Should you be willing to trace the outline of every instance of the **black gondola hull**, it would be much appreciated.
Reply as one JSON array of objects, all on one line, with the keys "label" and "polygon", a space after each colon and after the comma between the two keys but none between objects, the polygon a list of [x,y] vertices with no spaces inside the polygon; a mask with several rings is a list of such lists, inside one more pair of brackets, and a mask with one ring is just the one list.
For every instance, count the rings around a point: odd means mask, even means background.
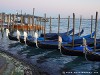
[{"label": "black gondola hull", "polygon": [[21,38],[20,36],[20,42],[24,44],[25,44],[24,38]]},{"label": "black gondola hull", "polygon": [[73,50],[65,48],[62,46],[61,49],[61,53],[65,55],[74,56],[84,56],[84,55],[83,51],[75,50]]},{"label": "black gondola hull", "polygon": [[87,52],[86,56],[88,60],[93,61],[100,61],[100,54],[96,54],[92,52]]},{"label": "black gondola hull", "polygon": [[12,35],[8,34],[8,38],[11,40],[16,41],[18,41],[17,37]]},{"label": "black gondola hull", "polygon": [[36,45],[34,41],[30,40],[26,40],[26,44],[31,47],[36,47]]},{"label": "black gondola hull", "polygon": [[42,44],[38,42],[38,47],[42,49],[58,49],[58,45],[46,44]]}]

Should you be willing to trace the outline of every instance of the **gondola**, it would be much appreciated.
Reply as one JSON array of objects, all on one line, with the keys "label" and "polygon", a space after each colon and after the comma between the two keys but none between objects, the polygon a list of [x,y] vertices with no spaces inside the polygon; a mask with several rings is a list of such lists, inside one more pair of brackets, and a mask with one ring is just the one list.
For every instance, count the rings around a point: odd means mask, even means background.
[{"label": "gondola", "polygon": [[[93,45],[94,47],[94,38],[86,38],[87,44],[87,45],[93,49],[94,49]],[[97,43],[96,41],[96,49],[100,49],[100,39],[96,39]],[[83,43],[82,39],[78,39],[80,40],[74,40],[74,44],[82,44]]]},{"label": "gondola", "polygon": [[17,36],[11,35],[9,32],[8,37],[9,39],[14,41],[18,41]]},{"label": "gondola", "polygon": [[24,37],[25,36],[20,36],[20,42],[24,44],[25,44]]},{"label": "gondola", "polygon": [[[29,46],[33,46],[35,44],[34,41],[35,38],[30,35],[28,36],[26,41]],[[13,36],[15,35],[9,33],[8,36],[9,39],[14,41],[18,41],[17,36]],[[56,33],[52,33],[49,35],[48,33],[47,36],[48,36],[47,39],[48,39],[52,38],[53,40],[55,36],[56,38],[57,34]],[[24,37],[25,36],[20,36],[19,38],[20,42],[25,44]],[[73,30],[73,29],[69,31],[68,34],[71,34]],[[38,38],[39,41],[44,39],[42,38],[44,37],[42,37]],[[61,35],[66,34],[68,33],[66,32],[64,33],[60,33]],[[53,36],[54,36],[54,37],[53,37]]]},{"label": "gondola", "polygon": [[[73,47],[72,45],[70,46],[63,46],[62,44],[60,52],[65,55],[74,56],[84,56],[83,50],[84,52],[84,46],[81,46],[77,45]],[[90,50],[92,53],[92,49],[89,47],[88,47]]]},{"label": "gondola", "polygon": [[[46,32],[45,37],[49,39],[49,37],[54,37],[58,35],[58,33],[47,33]],[[61,33],[59,34],[61,35],[70,35],[73,31],[73,29],[67,32]],[[40,37],[44,37],[44,34],[41,34]]]},{"label": "gondola", "polygon": [[[75,44],[74,47],[70,44],[70,46],[66,46],[62,45],[61,48],[61,50],[60,50],[62,54],[66,55],[75,56],[84,56],[85,55],[84,52],[84,45],[83,47],[81,43],[81,45],[79,44]],[[93,47],[87,46],[87,50],[88,49],[90,53],[92,53],[94,48],[95,47],[91,46]],[[97,44],[97,48],[95,49],[99,48],[100,50],[99,46],[100,48],[100,44]]]},{"label": "gondola", "polygon": [[[27,45],[32,47],[36,47],[36,44],[34,40],[35,40],[35,38],[31,36],[29,36],[26,41],[26,43]],[[58,38],[58,34],[56,33],[49,33],[51,34],[47,33],[46,35],[46,37],[47,35],[46,40],[50,39],[48,40],[57,40]],[[44,41],[44,37],[42,36],[36,39],[39,41]],[[67,32],[63,33],[60,33],[60,35],[64,35],[67,36]],[[69,31],[68,34],[69,35],[72,33],[73,29]],[[81,35],[84,31],[83,29],[81,32]],[[78,34],[77,33],[77,35],[78,35]]]},{"label": "gondola", "polygon": [[[43,41],[38,41],[38,47],[44,49],[58,49],[58,42],[59,44],[58,40],[47,40]],[[64,45],[68,45],[68,44],[70,41],[63,41],[62,44]],[[76,38],[77,36],[76,35],[78,34],[75,34]],[[66,39],[70,39],[68,38],[66,37]],[[71,41],[71,42],[72,42],[73,41]]]},{"label": "gondola", "polygon": [[[11,40],[15,41],[19,41],[18,37],[13,34],[15,32],[13,31],[9,32],[9,29],[6,29],[6,36]],[[18,30],[17,29],[17,31],[18,31]]]},{"label": "gondola", "polygon": [[[74,37],[74,43],[77,44],[82,44],[83,42],[83,38],[88,39],[92,38],[94,36],[95,32],[95,30],[92,34],[92,37],[91,34],[89,34],[85,36],[80,36],[79,38],[79,36],[75,34]],[[72,36],[62,36],[63,43],[64,42],[72,42]]]},{"label": "gondola", "polygon": [[100,61],[100,52],[91,52],[87,50],[86,55],[86,59],[92,61]]},{"label": "gondola", "polygon": [[95,61],[100,61],[100,47],[99,50],[95,49],[95,51],[93,48],[91,52],[90,49],[92,48],[88,49],[86,45],[84,45],[85,49],[84,47],[84,52],[86,60]]},{"label": "gondola", "polygon": [[[36,43],[35,42],[36,38],[31,36],[29,36],[26,41],[26,43],[27,45],[32,47],[36,47]],[[45,39],[42,37],[37,38],[38,41],[43,41]]]},{"label": "gondola", "polygon": [[[66,40],[63,42],[70,40],[71,37],[72,39],[72,35],[69,36],[69,35],[62,33],[64,34],[59,34],[59,35],[63,37],[63,40]],[[45,38],[48,40],[58,40],[58,34],[57,35],[53,36],[51,37],[53,38]],[[83,30],[79,33],[78,33],[75,34],[75,37],[79,36],[80,33],[80,36],[82,33],[83,35],[84,29],[81,29]],[[68,33],[71,34],[71,32]]]},{"label": "gondola", "polygon": [[11,31],[10,33],[9,29],[6,29],[6,35],[9,39],[14,41],[18,41],[17,36],[13,35],[14,31]]}]

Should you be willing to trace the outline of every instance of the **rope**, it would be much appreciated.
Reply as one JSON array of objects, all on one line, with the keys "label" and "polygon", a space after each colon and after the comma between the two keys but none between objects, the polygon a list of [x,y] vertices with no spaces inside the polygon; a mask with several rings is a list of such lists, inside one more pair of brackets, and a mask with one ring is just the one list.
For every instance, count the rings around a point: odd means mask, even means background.
[{"label": "rope", "polygon": [[60,51],[61,55],[63,55],[61,49],[61,44],[63,43],[59,42],[59,47],[58,48]]},{"label": "rope", "polygon": [[87,55],[86,57],[88,50],[86,43],[86,39],[84,37],[83,39],[83,44],[84,50],[83,48],[84,52],[82,53],[85,53],[85,58],[88,62]]},{"label": "rope", "polygon": [[83,54],[84,53],[85,53],[85,57],[86,61],[88,61],[87,56],[87,51],[88,53],[87,48],[85,45],[84,50]]}]

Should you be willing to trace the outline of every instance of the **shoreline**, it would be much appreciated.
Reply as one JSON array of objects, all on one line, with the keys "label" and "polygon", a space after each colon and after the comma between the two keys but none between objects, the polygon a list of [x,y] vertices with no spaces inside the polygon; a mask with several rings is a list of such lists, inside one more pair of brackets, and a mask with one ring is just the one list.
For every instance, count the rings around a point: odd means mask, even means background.
[{"label": "shoreline", "polygon": [[3,50],[0,49],[0,53],[3,54],[8,55],[6,56],[11,57],[22,64],[24,66],[26,66],[30,68],[32,70],[28,70],[32,72],[32,75],[42,75],[42,73],[37,67],[27,60],[25,60],[22,58],[20,58],[20,56],[15,55],[7,51]]}]

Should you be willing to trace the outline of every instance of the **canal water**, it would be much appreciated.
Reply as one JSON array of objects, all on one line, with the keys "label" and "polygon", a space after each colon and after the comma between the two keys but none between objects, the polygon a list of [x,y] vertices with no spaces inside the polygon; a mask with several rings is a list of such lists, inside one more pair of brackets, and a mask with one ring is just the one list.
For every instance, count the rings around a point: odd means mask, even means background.
[{"label": "canal water", "polygon": [[[19,42],[9,40],[6,36],[5,30],[2,38],[2,35],[0,31],[0,49],[6,50],[7,51],[11,53],[16,55],[20,55],[21,57],[19,58],[27,59],[35,65],[41,70],[45,72],[49,75],[85,75],[83,74],[88,75],[100,75],[100,62],[96,62],[88,61],[84,58],[86,57],[73,56],[70,56],[62,55],[59,51],[55,50],[51,50],[36,48],[30,47],[26,45],[22,44]],[[83,32],[82,36],[85,35],[90,34],[91,26],[91,20],[85,19],[83,21],[82,19],[82,24],[81,28],[85,29],[84,30],[84,34]],[[62,19],[60,23],[61,23],[60,26],[60,32],[66,32],[67,30],[67,20]],[[55,33],[59,32],[56,30],[58,29],[57,27],[58,21],[56,20],[52,20],[52,32],[57,32]],[[80,23],[79,19],[76,19],[75,24],[75,33],[79,32],[79,27]],[[100,38],[100,20],[98,20],[97,34],[97,38]],[[49,21],[46,26],[46,32],[49,32]],[[70,28],[68,29],[72,29],[72,19],[70,19]],[[95,21],[93,21],[93,32],[94,30]],[[31,31],[30,33],[32,33]]]}]

